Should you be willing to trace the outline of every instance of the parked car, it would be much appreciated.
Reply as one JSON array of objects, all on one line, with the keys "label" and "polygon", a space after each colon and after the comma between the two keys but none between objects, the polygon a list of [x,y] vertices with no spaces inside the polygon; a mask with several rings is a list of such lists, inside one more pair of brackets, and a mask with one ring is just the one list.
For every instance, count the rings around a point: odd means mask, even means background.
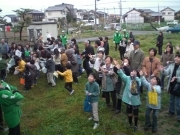
[{"label": "parked car", "polygon": [[176,33],[180,32],[180,25],[176,25],[173,27],[169,27],[171,28],[167,29],[167,32],[172,33]]},{"label": "parked car", "polygon": [[167,31],[169,28],[169,26],[163,26],[165,27],[155,28],[159,31]]},{"label": "parked car", "polygon": [[120,31],[121,30],[121,26],[116,26],[116,31]]},{"label": "parked car", "polygon": [[111,27],[108,25],[104,27],[104,30],[111,30]]},{"label": "parked car", "polygon": [[174,24],[174,25],[178,24],[178,20],[175,20],[171,22],[167,22],[167,26],[168,25]]}]

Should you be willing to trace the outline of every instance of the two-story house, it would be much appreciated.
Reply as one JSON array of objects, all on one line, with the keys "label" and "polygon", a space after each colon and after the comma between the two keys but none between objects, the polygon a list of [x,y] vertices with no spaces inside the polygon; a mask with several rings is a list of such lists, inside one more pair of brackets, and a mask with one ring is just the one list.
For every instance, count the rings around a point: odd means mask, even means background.
[{"label": "two-story house", "polygon": [[[31,9],[31,10],[25,17],[26,19],[26,17],[30,18],[31,23],[34,22],[41,22],[44,18],[45,16],[43,12],[37,10]],[[23,19],[21,16],[20,21],[23,21]]]},{"label": "two-story house", "polygon": [[130,23],[142,23],[149,22],[149,20],[154,21],[158,21],[158,19],[162,17],[162,14],[160,12],[156,12],[150,9],[139,9],[133,8],[133,9],[129,11],[125,14],[123,16],[123,22]]},{"label": "two-story house", "polygon": [[168,7],[164,8],[166,9],[161,10],[162,15],[162,19],[163,17],[165,21],[170,21],[174,20],[175,16],[175,10],[172,9]]},{"label": "two-story house", "polygon": [[75,17],[76,19],[76,9],[74,9],[74,5],[70,4],[63,3],[61,4],[49,7],[45,10],[45,18],[49,20],[49,21],[54,20],[58,20],[58,18],[66,18],[67,14],[70,13],[74,20]]},{"label": "two-story house", "polygon": [[176,20],[180,20],[180,10],[175,13],[175,18]]}]

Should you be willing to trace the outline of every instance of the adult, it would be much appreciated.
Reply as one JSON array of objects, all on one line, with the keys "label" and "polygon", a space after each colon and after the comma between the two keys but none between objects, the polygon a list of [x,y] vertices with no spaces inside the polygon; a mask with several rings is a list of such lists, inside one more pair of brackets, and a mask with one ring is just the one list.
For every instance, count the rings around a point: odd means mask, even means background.
[{"label": "adult", "polygon": [[120,31],[116,31],[113,36],[113,42],[115,45],[115,51],[117,51],[117,47],[119,46],[120,42],[122,39],[122,37],[120,33],[118,32]]},{"label": "adult", "polygon": [[91,69],[89,64],[90,56],[89,58],[90,53],[92,55],[94,55],[94,48],[91,46],[89,41],[88,40],[84,41],[85,50],[84,51],[81,55],[84,56],[83,68],[86,70],[87,78],[92,71],[92,69]]},{"label": "adult", "polygon": [[8,57],[8,55],[9,47],[7,43],[5,43],[5,39],[1,39],[0,48],[0,54],[4,56],[5,59],[9,58]]},{"label": "adult", "polygon": [[11,57],[15,55],[16,48],[17,50],[17,46],[14,41],[13,43],[12,41],[11,46],[9,49],[9,52],[8,53],[10,54],[10,58]]},{"label": "adult", "polygon": [[[161,58],[161,62],[164,68],[165,67],[166,67],[170,64],[174,62],[174,56],[175,58],[173,51],[173,46],[171,45],[167,45],[166,48],[165,52],[163,53]],[[164,90],[164,80],[166,76],[163,74],[161,76],[161,89]]]},{"label": "adult", "polygon": [[135,40],[135,38],[131,30],[129,33],[129,37],[133,43]]},{"label": "adult", "polygon": [[124,57],[128,58],[129,60],[130,56],[131,51],[135,50],[134,49],[132,39],[128,39],[128,40],[125,52]]},{"label": "adult", "polygon": [[126,38],[123,38],[120,44],[119,43],[119,47],[120,59],[123,60],[124,59],[124,55],[126,50],[127,42]]},{"label": "adult", "polygon": [[129,33],[125,30],[127,29],[123,29],[122,40],[124,37],[127,41],[129,38]]},{"label": "adult", "polygon": [[75,45],[77,49],[79,49],[78,45],[75,38],[74,38],[72,40],[71,38],[71,43],[74,47]]},{"label": "adult", "polygon": [[117,81],[117,79],[115,75],[114,69],[114,65],[112,64],[113,60],[112,57],[108,56],[107,56],[105,60],[105,65],[104,65],[101,67],[100,68],[102,72],[102,90],[105,94],[107,108],[108,107],[112,106],[110,104],[110,99],[109,94],[111,94],[111,97],[113,105],[112,107],[113,107],[112,109],[113,111],[116,110],[116,96],[115,85]]},{"label": "adult", "polygon": [[20,117],[21,113],[20,108],[18,104],[18,102],[24,98],[19,92],[18,92],[16,87],[10,85],[3,81],[1,81],[0,86],[0,105],[2,106],[2,110],[4,114],[4,117],[5,121],[9,128],[9,135],[20,135]]},{"label": "adult", "polygon": [[105,37],[104,40],[104,44],[105,54],[106,56],[109,55],[109,48],[108,37]]},{"label": "adult", "polygon": [[159,34],[157,38],[157,42],[158,52],[159,55],[162,55],[162,51],[163,41],[164,36],[163,38],[163,33],[161,32],[159,32]]},{"label": "adult", "polygon": [[144,59],[143,62],[142,67],[145,77],[149,80],[152,78],[150,77],[157,76],[158,76],[159,72],[159,67],[161,64],[159,58],[156,57],[157,51],[155,48],[150,48],[149,51],[149,56]]},{"label": "adult", "polygon": [[60,39],[62,40],[62,45],[63,43],[64,48],[67,48],[66,44],[67,46],[67,42],[68,40],[64,30],[62,32],[62,35],[60,35]]},{"label": "adult", "polygon": [[30,44],[26,44],[25,48],[24,46],[24,50],[25,54],[24,52],[26,58],[29,57],[30,57],[32,51],[32,47],[31,49]]},{"label": "adult", "polygon": [[136,71],[141,69],[142,67],[142,63],[144,59],[145,56],[144,53],[140,48],[140,43],[137,39],[135,42],[134,40],[133,47],[134,45],[134,49],[135,50],[131,51],[130,56],[130,66],[131,70],[135,70]]},{"label": "adult", "polygon": [[180,91],[179,93],[180,87],[180,54],[177,54],[174,60],[174,63],[171,64],[167,67],[169,68],[164,68],[163,66],[159,66],[161,67],[159,68],[165,76],[169,76],[169,78],[167,86],[167,90],[169,91],[170,95],[169,107],[169,111],[167,116],[173,116],[175,113],[175,107],[176,109],[177,117],[177,121],[180,122]]},{"label": "adult", "polygon": [[[130,66],[131,70],[135,70],[136,71],[141,69],[142,68],[142,64],[145,57],[144,53],[140,48],[140,43],[137,39],[135,42],[134,40],[133,47],[134,45],[134,49],[135,50],[131,51],[130,56]],[[144,87],[140,86],[140,92],[143,93],[143,88]],[[140,77],[140,76],[138,73],[137,75]]]}]

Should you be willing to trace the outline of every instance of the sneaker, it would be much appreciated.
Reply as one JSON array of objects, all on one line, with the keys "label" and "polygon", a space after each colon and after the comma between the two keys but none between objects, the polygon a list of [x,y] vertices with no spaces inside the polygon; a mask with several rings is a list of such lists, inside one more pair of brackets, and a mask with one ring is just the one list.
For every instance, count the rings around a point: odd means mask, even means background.
[{"label": "sneaker", "polygon": [[93,129],[95,129],[100,125],[98,123],[95,123]]},{"label": "sneaker", "polygon": [[134,126],[134,132],[138,131],[137,130],[137,126]]},{"label": "sneaker", "polygon": [[151,128],[151,125],[145,125],[144,129],[145,131],[149,129],[150,126]]},{"label": "sneaker", "polygon": [[169,112],[166,116],[167,117],[171,117],[175,114]]},{"label": "sneaker", "polygon": [[152,129],[152,133],[156,133],[157,131],[157,129]]},{"label": "sneaker", "polygon": [[73,89],[70,93],[71,96],[74,92],[74,91]]},{"label": "sneaker", "polygon": [[94,119],[91,117],[87,119],[90,121]]}]

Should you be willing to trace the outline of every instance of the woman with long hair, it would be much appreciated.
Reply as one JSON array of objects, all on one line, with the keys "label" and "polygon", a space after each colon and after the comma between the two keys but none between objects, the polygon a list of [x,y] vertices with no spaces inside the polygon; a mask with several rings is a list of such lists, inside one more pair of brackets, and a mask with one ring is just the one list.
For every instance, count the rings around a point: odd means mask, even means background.
[{"label": "woman with long hair", "polygon": [[[173,47],[172,45],[167,45],[166,48],[165,52],[162,54],[161,60],[163,67],[167,67],[170,63],[174,62],[174,58]],[[162,91],[164,88],[164,80],[166,76],[163,74],[161,76],[161,85],[162,89],[161,87]]]}]

